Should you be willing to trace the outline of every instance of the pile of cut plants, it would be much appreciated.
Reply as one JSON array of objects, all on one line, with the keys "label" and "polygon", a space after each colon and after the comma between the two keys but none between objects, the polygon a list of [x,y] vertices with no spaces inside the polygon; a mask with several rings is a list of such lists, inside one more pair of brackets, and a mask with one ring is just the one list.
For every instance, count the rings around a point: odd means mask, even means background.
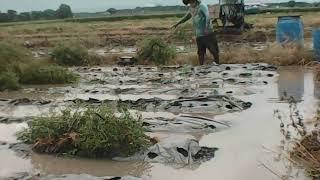
[{"label": "pile of cut plants", "polygon": [[160,38],[156,37],[151,37],[145,39],[138,44],[138,59],[142,62],[146,64],[150,64],[163,65],[168,64],[171,60],[175,59],[177,54],[175,46],[166,42],[166,41]]},{"label": "pile of cut plants", "polygon": [[35,118],[28,123],[30,127],[18,133],[18,139],[25,143],[33,145],[32,150],[38,153],[56,154],[87,157],[101,157],[110,158],[119,156],[124,157],[132,155],[148,148],[150,144],[150,138],[145,135],[145,130],[142,126],[141,117],[136,117],[130,114],[128,110],[122,108],[117,114],[108,107],[103,105],[98,107],[84,106],[75,109],[67,108],[56,114],[52,114],[48,116]]}]

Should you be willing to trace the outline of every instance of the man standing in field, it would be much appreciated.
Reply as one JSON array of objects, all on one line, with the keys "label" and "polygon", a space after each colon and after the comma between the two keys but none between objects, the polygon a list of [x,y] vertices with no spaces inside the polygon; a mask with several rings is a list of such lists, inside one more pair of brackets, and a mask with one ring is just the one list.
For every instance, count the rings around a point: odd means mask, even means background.
[{"label": "man standing in field", "polygon": [[195,31],[196,39],[198,48],[198,52],[199,62],[201,66],[202,64],[203,66],[205,58],[206,50],[207,48],[213,56],[216,63],[219,64],[219,49],[215,33],[214,33],[210,18],[209,11],[207,5],[206,5],[199,0],[183,0],[184,5],[190,5],[190,7],[189,11],[178,23],[173,26],[173,28],[177,28],[179,25],[184,23],[190,19],[192,18]]}]

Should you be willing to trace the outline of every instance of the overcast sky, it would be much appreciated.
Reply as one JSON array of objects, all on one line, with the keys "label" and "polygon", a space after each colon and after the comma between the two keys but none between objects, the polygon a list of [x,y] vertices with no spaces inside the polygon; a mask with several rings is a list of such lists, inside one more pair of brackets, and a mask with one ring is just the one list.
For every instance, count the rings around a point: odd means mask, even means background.
[{"label": "overcast sky", "polygon": [[[79,12],[86,11],[90,12],[103,11],[111,7],[119,9],[128,8],[133,8],[139,6],[144,6],[167,5],[181,5],[183,1],[179,0],[0,0],[0,11],[7,11],[8,9],[12,9],[16,10],[20,12],[25,11],[39,10],[50,9],[57,9],[60,3],[65,3],[71,6],[74,12]],[[278,2],[275,0],[247,0],[244,2]],[[206,3],[214,4],[219,0],[202,0]],[[314,0],[305,0],[308,2],[312,2]],[[284,0],[287,1],[289,0]]]}]

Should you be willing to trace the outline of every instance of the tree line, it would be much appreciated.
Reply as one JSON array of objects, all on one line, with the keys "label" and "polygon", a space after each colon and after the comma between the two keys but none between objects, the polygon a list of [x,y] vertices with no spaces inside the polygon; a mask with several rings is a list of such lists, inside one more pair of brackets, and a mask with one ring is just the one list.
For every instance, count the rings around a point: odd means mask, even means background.
[{"label": "tree line", "polygon": [[186,6],[183,6],[178,5],[174,6],[163,6],[145,7],[137,7],[133,9],[124,9],[118,10],[114,8],[111,8],[106,11],[110,14],[113,14],[120,13],[118,14],[125,13],[139,12],[144,11],[157,11],[155,12],[164,11],[184,11],[188,9]]},{"label": "tree line", "polygon": [[24,12],[18,13],[17,11],[13,10],[9,10],[5,13],[6,12],[0,12],[0,22],[12,22],[21,21],[40,20],[49,20],[60,19],[71,18],[73,17],[73,13],[70,6],[66,4],[61,4],[57,10],[48,9],[43,11],[38,11]]}]

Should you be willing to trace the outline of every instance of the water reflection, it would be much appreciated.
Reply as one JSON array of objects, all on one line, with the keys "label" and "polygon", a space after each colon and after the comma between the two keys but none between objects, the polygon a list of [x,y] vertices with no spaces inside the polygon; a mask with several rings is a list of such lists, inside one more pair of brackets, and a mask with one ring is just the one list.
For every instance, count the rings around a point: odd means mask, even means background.
[{"label": "water reflection", "polygon": [[278,92],[280,97],[284,95],[285,92],[288,96],[291,96],[295,98],[295,100],[300,101],[301,101],[304,93],[304,79],[305,81],[304,72],[305,74],[304,69],[300,68],[294,68],[294,70],[291,68],[283,68],[279,70],[279,74],[280,74],[278,81]]},{"label": "water reflection", "polygon": [[47,155],[32,154],[31,161],[34,167],[34,168],[46,175],[51,174],[55,175],[72,174],[89,174],[95,176],[125,176],[130,175],[139,177],[143,175],[148,175],[152,166],[151,164],[144,162],[120,162],[108,160],[91,159],[79,158],[64,158]]},{"label": "water reflection", "polygon": [[319,92],[320,88],[320,83],[316,83],[314,87],[314,94],[315,98],[320,99],[320,90]]}]

